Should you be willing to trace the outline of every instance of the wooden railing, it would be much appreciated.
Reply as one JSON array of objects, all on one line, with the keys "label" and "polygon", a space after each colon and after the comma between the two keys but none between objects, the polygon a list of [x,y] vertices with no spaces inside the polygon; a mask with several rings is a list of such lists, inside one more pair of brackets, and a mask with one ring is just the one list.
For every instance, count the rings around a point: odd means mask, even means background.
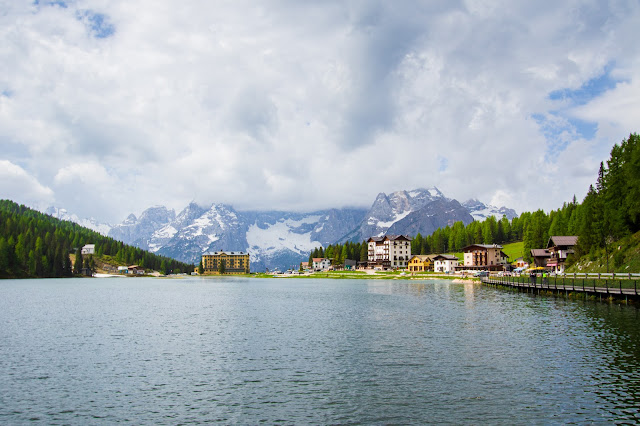
[{"label": "wooden railing", "polygon": [[640,295],[638,287],[638,281],[640,281],[640,274],[636,273],[617,274],[613,273],[606,274],[602,273],[586,273],[582,274],[571,274],[553,275],[544,277],[540,275],[530,276],[531,275],[509,276],[491,276],[482,278],[482,282],[486,284],[493,284],[507,286],[516,288],[537,289],[604,294],[635,296]]}]

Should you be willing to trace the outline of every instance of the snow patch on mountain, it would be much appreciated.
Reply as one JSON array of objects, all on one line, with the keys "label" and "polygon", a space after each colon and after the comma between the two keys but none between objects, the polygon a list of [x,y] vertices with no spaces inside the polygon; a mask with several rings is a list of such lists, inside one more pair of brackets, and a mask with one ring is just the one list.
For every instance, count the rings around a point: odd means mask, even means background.
[{"label": "snow patch on mountain", "polygon": [[[396,214],[394,218],[389,221],[384,222],[382,221],[378,221],[376,225],[378,228],[382,228],[386,229],[390,228],[393,224],[403,219],[409,215],[412,211],[408,210],[401,213]],[[376,236],[380,236],[384,235],[384,231],[382,231]]]},{"label": "snow patch on mountain", "polygon": [[246,235],[246,239],[249,246],[248,251],[255,252],[267,257],[274,255],[275,253],[288,250],[300,254],[307,254],[315,248],[323,245],[320,242],[311,240],[311,232],[303,233],[298,233],[292,232],[292,228],[299,226],[303,223],[314,223],[307,221],[283,220],[285,221],[279,221],[274,224],[268,224],[266,228],[261,228],[255,223],[249,226]]},{"label": "snow patch on mountain", "polygon": [[482,221],[490,216],[494,216],[498,220],[505,216],[510,220],[517,216],[517,214],[515,210],[505,207],[499,207],[485,204],[476,199],[470,199],[461,204],[465,207],[476,221]]},{"label": "snow patch on mountain", "polygon": [[169,239],[171,238],[178,232],[176,228],[175,228],[171,225],[166,225],[166,226],[157,231],[153,234],[153,238],[165,238]]},{"label": "snow patch on mountain", "polygon": [[77,215],[70,213],[64,208],[58,208],[53,206],[49,206],[43,213],[47,214],[55,218],[72,222],[76,223],[84,227],[95,231],[101,234],[107,236],[112,227],[112,225],[104,223],[100,223],[93,218],[86,219],[80,219]]}]

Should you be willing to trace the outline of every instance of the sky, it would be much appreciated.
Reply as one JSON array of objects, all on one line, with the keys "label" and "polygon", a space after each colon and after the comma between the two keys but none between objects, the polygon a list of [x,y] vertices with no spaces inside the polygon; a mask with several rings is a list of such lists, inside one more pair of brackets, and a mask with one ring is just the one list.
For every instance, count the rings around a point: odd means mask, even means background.
[{"label": "sky", "polygon": [[639,1],[502,1],[498,0],[438,1],[257,1],[73,0],[43,1],[0,0],[0,197],[35,207],[60,206],[79,216],[115,224],[156,204],[180,210],[193,200],[199,204],[226,203],[239,210],[290,210],[308,212],[331,207],[370,207],[378,193],[436,186],[448,197],[462,201],[473,198],[520,212],[557,209],[576,196],[580,202],[596,179],[600,161],[607,161],[612,146],[640,130],[640,48],[637,38],[640,8]]}]

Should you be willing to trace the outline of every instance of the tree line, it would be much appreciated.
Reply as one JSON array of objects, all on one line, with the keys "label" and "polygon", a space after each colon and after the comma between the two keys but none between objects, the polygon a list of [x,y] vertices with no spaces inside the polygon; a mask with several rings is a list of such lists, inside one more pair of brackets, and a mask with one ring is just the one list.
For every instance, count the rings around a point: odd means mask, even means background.
[{"label": "tree line", "polygon": [[[576,258],[602,249],[607,250],[611,243],[640,230],[640,136],[634,133],[612,148],[609,160],[600,164],[596,184],[591,185],[582,203],[578,203],[575,196],[571,202],[565,202],[562,207],[547,213],[540,209],[534,212],[525,212],[510,220],[504,216],[500,219],[490,216],[482,221],[474,221],[466,225],[461,221],[436,230],[430,236],[415,235],[412,240],[411,255],[460,252],[465,246],[476,244],[500,244],[523,241],[525,259],[531,261],[530,250],[536,248],[546,248],[550,236],[560,236],[565,235],[578,236],[578,244],[576,248]],[[322,247],[314,249],[309,257],[329,257],[336,264],[343,263],[344,259],[367,260],[367,242],[330,245],[323,251]]]},{"label": "tree line", "polygon": [[357,261],[366,261],[368,257],[368,246],[366,240],[360,243],[348,241],[343,244],[328,245],[326,248],[320,247],[314,248],[309,255],[309,267],[312,267],[313,263],[312,262],[313,258],[326,258],[330,259],[333,265],[338,265],[343,264],[346,259]]},{"label": "tree line", "polygon": [[[193,272],[193,266],[164,256],[160,256],[132,246],[125,244],[69,221],[63,221],[8,200],[0,200],[0,277],[68,277],[79,271],[82,267],[95,268],[94,258],[86,256],[83,262],[79,264],[78,253],[85,244],[95,244],[95,257],[99,258],[109,256],[118,264],[137,264],[146,269],[158,270],[164,273],[175,272]],[[76,252],[76,265],[71,264],[70,254]]]}]

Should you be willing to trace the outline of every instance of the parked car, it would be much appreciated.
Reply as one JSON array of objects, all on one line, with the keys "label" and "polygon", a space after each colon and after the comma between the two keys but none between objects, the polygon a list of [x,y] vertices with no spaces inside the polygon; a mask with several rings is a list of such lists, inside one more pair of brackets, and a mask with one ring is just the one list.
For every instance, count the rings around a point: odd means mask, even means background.
[{"label": "parked car", "polygon": [[487,271],[479,271],[473,274],[474,277],[487,277],[489,276],[489,272]]}]

